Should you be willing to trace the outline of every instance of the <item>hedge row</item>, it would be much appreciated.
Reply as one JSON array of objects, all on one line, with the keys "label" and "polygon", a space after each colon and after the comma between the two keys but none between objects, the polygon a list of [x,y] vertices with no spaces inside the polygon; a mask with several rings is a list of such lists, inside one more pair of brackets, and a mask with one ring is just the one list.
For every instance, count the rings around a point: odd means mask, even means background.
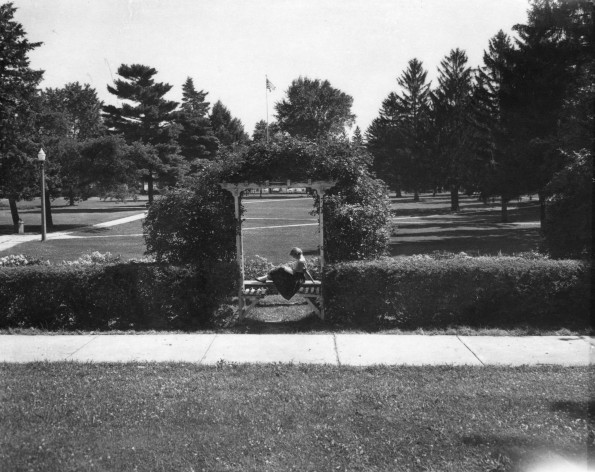
[{"label": "hedge row", "polygon": [[220,263],[207,269],[199,270],[193,268],[150,264],[123,263],[117,264],[82,266],[32,266],[0,268],[0,328],[19,327],[35,327],[55,330],[59,329],[72,330],[181,329],[194,329],[207,326],[212,322],[213,315],[229,295],[234,293],[237,269],[235,264]]},{"label": "hedge row", "polygon": [[324,293],[328,319],[332,322],[347,322],[359,325],[390,326],[408,329],[459,326],[508,328],[518,326],[546,328],[576,328],[589,326],[590,290],[590,267],[586,264],[572,260],[525,259],[518,257],[463,257],[437,260],[427,256],[413,256],[381,259],[376,261],[343,263],[329,266],[325,273]]}]

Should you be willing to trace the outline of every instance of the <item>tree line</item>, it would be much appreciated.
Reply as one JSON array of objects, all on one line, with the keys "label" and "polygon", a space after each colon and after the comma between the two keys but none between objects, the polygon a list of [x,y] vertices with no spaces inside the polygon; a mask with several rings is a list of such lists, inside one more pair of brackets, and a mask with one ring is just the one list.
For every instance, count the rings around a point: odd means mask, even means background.
[{"label": "tree line", "polygon": [[542,208],[541,217],[544,222],[547,186],[557,172],[579,155],[584,157],[593,147],[593,3],[586,1],[562,1],[538,0],[531,3],[527,23],[514,25],[515,38],[500,31],[490,39],[481,66],[472,68],[464,50],[452,49],[439,64],[436,86],[432,87],[421,60],[413,58],[397,80],[399,90],[389,94],[366,133],[368,149],[375,155],[376,169],[398,193],[402,190],[413,191],[416,200],[421,190],[444,189],[451,193],[451,211],[459,210],[458,194],[463,188],[468,194],[477,193],[484,199],[497,196],[501,199],[503,221],[507,221],[507,205],[510,200],[523,194],[537,194]]},{"label": "tree line", "polygon": [[324,80],[300,77],[291,83],[284,98],[275,104],[276,122],[259,121],[250,140],[241,122],[219,101],[211,107],[205,91],[197,89],[189,76],[183,85],[181,103],[164,98],[173,86],[156,81],[157,70],[141,64],[120,65],[116,81],[107,87],[118,105],[104,105],[89,84],[69,83],[62,88],[38,90],[44,72],[29,69],[28,53],[42,44],[28,42],[23,27],[12,19],[15,9],[10,3],[0,6],[0,31],[4,53],[0,64],[0,116],[3,132],[0,138],[0,197],[9,199],[15,225],[18,220],[16,202],[39,194],[35,158],[40,145],[47,151],[48,199],[64,196],[73,202],[88,195],[117,196],[136,191],[140,181],[146,182],[149,202],[153,201],[155,180],[162,186],[174,186],[201,172],[212,161],[237,158],[250,145],[281,142],[289,138],[310,141],[342,141],[372,154],[374,171],[396,192],[411,191],[417,200],[421,191],[449,190],[452,210],[458,212],[460,191],[483,198],[500,197],[504,222],[510,200],[524,194],[537,194],[542,208],[542,225],[545,220],[545,203],[554,179],[559,193],[561,178],[553,179],[566,167],[581,169],[592,161],[593,135],[593,4],[585,0],[560,1],[538,0],[531,2],[526,24],[514,25],[515,38],[500,30],[488,43],[480,67],[470,66],[465,50],[453,48],[440,63],[435,87],[428,80],[428,72],[419,58],[412,58],[397,80],[398,89],[390,93],[380,106],[379,115],[363,134],[357,126],[350,139],[347,130],[354,126],[353,98]]}]

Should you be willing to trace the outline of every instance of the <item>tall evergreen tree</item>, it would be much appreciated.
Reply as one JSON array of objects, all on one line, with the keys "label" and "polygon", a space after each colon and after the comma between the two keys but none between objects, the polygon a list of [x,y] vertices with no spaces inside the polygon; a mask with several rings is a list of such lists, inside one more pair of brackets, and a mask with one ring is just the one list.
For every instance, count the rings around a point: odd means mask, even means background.
[{"label": "tall evergreen tree", "polygon": [[401,88],[400,92],[391,92],[387,98],[383,101],[378,122],[368,130],[370,148],[378,160],[387,157],[392,161],[391,165],[398,169],[399,175],[405,188],[414,192],[414,199],[419,201],[419,191],[426,185],[430,183],[430,170],[428,141],[430,104],[430,85],[427,81],[427,74],[420,61],[414,58],[408,62],[408,67],[396,81]]},{"label": "tall evergreen tree", "polygon": [[489,41],[488,50],[483,53],[483,65],[478,69],[476,86],[474,92],[474,116],[483,126],[478,134],[479,138],[476,142],[476,146],[483,150],[490,165],[486,166],[481,185],[481,191],[484,196],[499,195],[501,199],[501,208],[502,222],[507,222],[508,218],[507,206],[511,199],[523,193],[525,188],[522,165],[510,145],[508,134],[507,110],[503,106],[503,95],[506,89],[505,79],[510,74],[511,66],[511,59],[514,51],[511,39],[501,30]]},{"label": "tall evergreen tree", "polygon": [[176,113],[176,118],[181,128],[178,138],[178,142],[181,149],[181,153],[187,160],[192,161],[203,159],[212,159],[216,154],[219,147],[219,143],[213,131],[208,115],[210,103],[205,101],[206,97],[208,93],[203,91],[197,91],[194,85],[192,78],[188,77],[182,88],[183,94],[180,110]]},{"label": "tall evergreen tree", "polygon": [[353,124],[355,116],[351,111],[353,98],[338,89],[333,88],[327,80],[322,81],[318,79],[313,80],[306,77],[300,77],[293,81],[287,92],[287,98],[275,104],[277,121],[282,131],[286,132],[293,136],[315,140],[317,139],[340,138],[345,136],[345,129]]},{"label": "tall evergreen tree", "polygon": [[43,72],[30,69],[29,53],[43,43],[29,43],[22,25],[14,20],[15,8],[11,2],[0,5],[0,197],[8,198],[14,227],[18,226],[19,216],[16,202],[24,198],[32,198],[37,192],[37,172],[34,159],[39,149],[34,137],[34,103],[36,99],[38,86],[43,76]]},{"label": "tall evergreen tree", "polygon": [[158,72],[153,68],[137,64],[128,65],[122,64],[116,73],[122,78],[114,80],[114,87],[108,86],[108,91],[122,101],[120,106],[108,105],[104,107],[104,117],[106,126],[114,133],[123,135],[128,144],[138,142],[145,146],[150,146],[152,151],[140,154],[141,158],[138,164],[147,182],[149,203],[152,203],[154,191],[153,187],[155,177],[166,183],[174,183],[188,168],[183,158],[177,154],[176,140],[179,128],[175,125],[175,113],[178,103],[164,98],[173,86],[165,83],[155,82],[154,77]]},{"label": "tall evergreen tree", "polygon": [[356,126],[354,133],[352,137],[352,144],[356,146],[363,146],[364,142],[362,134],[360,129],[359,126]]},{"label": "tall evergreen tree", "polygon": [[219,100],[213,106],[210,117],[211,125],[215,135],[219,141],[221,145],[229,147],[245,144],[249,141],[249,136],[245,133],[243,124],[238,118],[232,117],[231,113],[227,107]]},{"label": "tall evergreen tree", "polygon": [[540,0],[532,3],[526,24],[518,24],[513,28],[518,34],[510,73],[506,78],[506,89],[503,95],[503,106],[507,111],[508,131],[511,147],[523,164],[528,191],[538,193],[541,207],[541,223],[545,221],[545,210],[546,186],[556,172],[564,167],[565,157],[559,150],[559,128],[562,112],[570,91],[580,79],[584,63],[592,63],[592,49],[593,21],[593,8],[589,1],[560,2],[547,0]]},{"label": "tall evergreen tree", "polygon": [[472,103],[471,99],[473,88],[473,70],[467,66],[468,59],[465,52],[457,48],[449,53],[440,63],[438,81],[438,87],[432,94],[432,98],[434,114],[434,128],[433,133],[435,137],[434,150],[439,161],[439,165],[443,183],[450,189],[451,197],[451,211],[459,211],[459,189],[468,180],[469,162],[471,158],[471,131],[469,117]]}]

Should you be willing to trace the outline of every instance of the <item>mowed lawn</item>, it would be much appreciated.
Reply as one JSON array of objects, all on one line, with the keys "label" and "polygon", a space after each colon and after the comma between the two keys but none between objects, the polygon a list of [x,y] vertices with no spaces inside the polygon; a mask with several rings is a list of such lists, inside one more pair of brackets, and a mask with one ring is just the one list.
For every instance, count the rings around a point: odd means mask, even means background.
[{"label": "mowed lawn", "polygon": [[[508,223],[500,223],[500,209],[497,203],[483,204],[474,197],[461,196],[461,212],[451,214],[448,194],[440,194],[434,197],[430,194],[422,194],[420,202],[413,202],[412,197],[391,198],[393,221],[397,228],[391,239],[390,254],[395,256],[425,253],[436,251],[466,252],[472,255],[512,254],[536,249],[539,241],[539,207],[537,201],[525,199],[520,202],[511,202]],[[146,210],[145,202],[113,203],[93,199],[71,207],[54,203],[54,231],[67,232],[72,238],[51,240],[42,243],[37,240],[21,244],[2,251],[0,255],[26,254],[56,263],[66,260],[72,260],[92,251],[108,252],[126,259],[143,257],[145,250],[141,220],[106,228],[97,228],[92,225],[141,213]],[[309,197],[292,198],[274,195],[263,198],[246,198],[243,202],[245,207],[244,238],[244,252],[247,257],[258,255],[265,257],[275,264],[287,262],[289,250],[295,246],[301,247],[307,256],[318,254],[319,237],[318,218],[309,214],[313,208],[313,200]],[[24,202],[21,214],[28,232],[39,234],[39,213],[38,202]],[[0,210],[3,223],[0,228],[5,233],[10,232],[10,212],[4,205]]]},{"label": "mowed lawn", "polygon": [[5,470],[60,471],[102,470],[107,471],[290,471],[494,471],[526,470],[524,466],[557,455],[584,463],[592,436],[588,436],[589,368],[550,367],[386,367],[352,368],[327,366],[255,365],[220,365],[209,367],[186,364],[114,364],[35,363],[20,365],[0,364],[0,469]]}]

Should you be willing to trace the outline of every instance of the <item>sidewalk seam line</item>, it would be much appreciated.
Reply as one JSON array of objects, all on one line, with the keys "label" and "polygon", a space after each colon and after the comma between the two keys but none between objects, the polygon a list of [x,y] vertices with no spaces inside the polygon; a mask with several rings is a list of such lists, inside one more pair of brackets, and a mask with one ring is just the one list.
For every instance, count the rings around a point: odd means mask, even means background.
[{"label": "sidewalk seam line", "polygon": [[99,335],[95,335],[93,338],[83,345],[71,353],[66,357],[66,361],[67,360],[82,349],[87,346],[92,342],[99,337]]},{"label": "sidewalk seam line", "polygon": [[205,351],[205,352],[197,364],[202,365],[203,362],[206,356],[215,340],[218,335],[219,334],[215,333],[212,340]]},{"label": "sidewalk seam line", "polygon": [[333,339],[334,349],[338,366],[341,367],[341,362],[339,356],[337,341],[336,336],[333,332]]},{"label": "sidewalk seam line", "polygon": [[486,365],[477,355],[459,336],[460,335],[456,335],[457,339],[467,348],[480,363],[484,366]]}]

